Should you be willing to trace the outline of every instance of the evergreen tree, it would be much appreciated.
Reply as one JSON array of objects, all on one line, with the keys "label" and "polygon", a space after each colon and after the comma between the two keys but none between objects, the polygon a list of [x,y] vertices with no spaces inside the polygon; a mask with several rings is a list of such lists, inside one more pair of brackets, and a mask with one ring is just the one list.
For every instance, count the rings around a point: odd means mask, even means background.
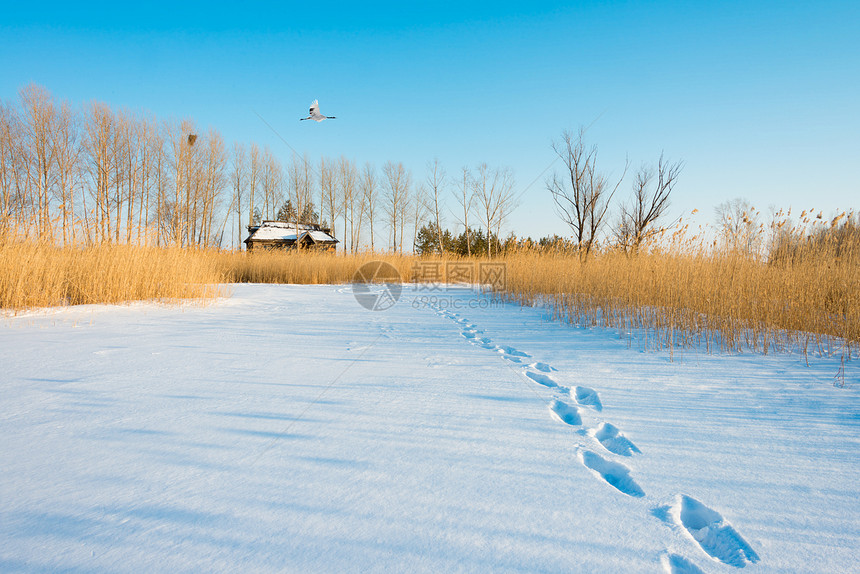
[{"label": "evergreen tree", "polygon": [[276,217],[276,221],[287,222],[296,222],[296,214],[295,210],[292,205],[291,201],[288,198],[285,203],[281,206],[277,212]]},{"label": "evergreen tree", "polygon": [[314,202],[308,201],[304,207],[300,219],[300,223],[311,224],[317,224],[319,221],[319,214],[315,211]]},{"label": "evergreen tree", "polygon": [[437,241],[438,234],[438,230],[435,222],[430,221],[419,230],[416,237],[415,250],[418,255],[425,255],[438,254],[439,250],[439,245]]}]

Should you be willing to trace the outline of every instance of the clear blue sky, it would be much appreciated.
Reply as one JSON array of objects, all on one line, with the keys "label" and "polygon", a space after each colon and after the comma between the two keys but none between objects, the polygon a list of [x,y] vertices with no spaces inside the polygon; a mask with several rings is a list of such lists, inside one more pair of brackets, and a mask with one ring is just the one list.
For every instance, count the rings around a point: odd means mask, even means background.
[{"label": "clear blue sky", "polygon": [[[161,118],[194,118],[201,127],[215,126],[227,140],[266,144],[287,163],[292,153],[255,114],[264,117],[290,145],[314,158],[347,156],[360,164],[402,161],[422,181],[428,161],[437,156],[450,174],[481,162],[513,169],[522,202],[506,227],[520,235],[569,234],[555,215],[544,181],[560,165],[549,146],[565,130],[593,123],[586,137],[599,148],[599,167],[617,177],[627,156],[633,168],[664,155],[686,162],[672,202],[674,216],[697,207],[709,222],[716,204],[741,195],[764,211],[769,206],[823,209],[860,208],[860,2],[746,2],[443,2],[414,5],[410,3],[170,3],[144,6],[131,3],[8,2],[0,16],[0,98],[9,102],[30,81],[46,86],[56,97],[78,104],[100,99],[116,109],[149,110]],[[336,122],[298,122],[314,98]],[[619,193],[629,194],[631,177]]]}]

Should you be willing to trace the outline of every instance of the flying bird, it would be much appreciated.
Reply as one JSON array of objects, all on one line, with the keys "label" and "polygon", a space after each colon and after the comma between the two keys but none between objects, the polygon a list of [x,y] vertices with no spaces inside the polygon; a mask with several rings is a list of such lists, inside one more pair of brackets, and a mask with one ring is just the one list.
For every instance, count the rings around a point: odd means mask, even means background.
[{"label": "flying bird", "polygon": [[300,120],[313,120],[317,122],[321,122],[326,119],[337,119],[333,116],[326,116],[321,114],[319,108],[318,100],[314,100],[311,105],[309,112],[309,116],[305,118],[300,118]]}]

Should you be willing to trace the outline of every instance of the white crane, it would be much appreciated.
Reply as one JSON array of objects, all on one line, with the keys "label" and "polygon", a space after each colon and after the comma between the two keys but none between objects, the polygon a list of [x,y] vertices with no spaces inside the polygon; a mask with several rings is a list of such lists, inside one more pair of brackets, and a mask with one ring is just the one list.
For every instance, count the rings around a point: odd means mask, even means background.
[{"label": "white crane", "polygon": [[309,112],[309,116],[305,118],[300,118],[300,121],[305,120],[313,120],[317,122],[321,122],[326,119],[337,119],[333,116],[327,116],[320,114],[318,100],[314,100],[311,105]]}]

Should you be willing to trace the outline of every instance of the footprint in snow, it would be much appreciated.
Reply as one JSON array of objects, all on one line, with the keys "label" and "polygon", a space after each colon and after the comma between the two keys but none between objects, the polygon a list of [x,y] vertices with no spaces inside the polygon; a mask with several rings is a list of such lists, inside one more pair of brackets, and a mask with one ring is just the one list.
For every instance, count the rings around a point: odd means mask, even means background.
[{"label": "footprint in snow", "polygon": [[531,356],[527,354],[512,347],[500,345],[497,348],[499,351],[505,354],[518,357],[522,357],[527,358]]},{"label": "footprint in snow", "polygon": [[641,453],[638,447],[622,434],[616,426],[604,422],[595,430],[590,433],[595,438],[599,441],[604,448],[615,454],[625,456],[630,456],[634,453]]},{"label": "footprint in snow", "polygon": [[556,382],[548,376],[544,374],[528,371],[524,374],[532,380],[537,383],[550,388],[556,387],[558,386]]},{"label": "footprint in snow", "polygon": [[621,492],[633,497],[643,497],[645,494],[641,488],[630,476],[630,470],[625,466],[619,463],[609,461],[590,451],[584,450],[580,450],[578,454],[582,463],[588,468],[599,476],[609,484]]},{"label": "footprint in snow", "polygon": [[520,364],[523,362],[522,361],[519,357],[513,356],[507,354],[503,354],[502,357],[507,360],[516,363]]},{"label": "footprint in snow", "polygon": [[667,574],[704,574],[704,572],[693,563],[684,557],[674,554],[665,554],[661,556],[661,562],[666,573]]},{"label": "footprint in snow", "polygon": [[537,370],[547,373],[552,372],[558,370],[545,363],[541,362],[537,362],[529,365],[528,366]]},{"label": "footprint in snow", "polygon": [[578,426],[582,424],[582,420],[579,411],[578,407],[568,404],[558,400],[554,400],[549,406],[550,411],[552,416],[559,421],[572,426]]},{"label": "footprint in snow", "polygon": [[578,386],[575,389],[575,399],[579,404],[591,407],[598,411],[602,411],[602,405],[597,392],[590,388]]},{"label": "footprint in snow", "polygon": [[684,528],[707,554],[726,564],[740,568],[744,567],[748,562],[753,563],[758,561],[759,557],[749,545],[733,527],[725,521],[719,513],[709,508],[697,500],[682,494],[673,510],[673,515],[677,523]]},{"label": "footprint in snow", "polygon": [[464,331],[461,333],[464,338],[469,339],[474,339],[477,337],[477,333],[473,331]]}]

